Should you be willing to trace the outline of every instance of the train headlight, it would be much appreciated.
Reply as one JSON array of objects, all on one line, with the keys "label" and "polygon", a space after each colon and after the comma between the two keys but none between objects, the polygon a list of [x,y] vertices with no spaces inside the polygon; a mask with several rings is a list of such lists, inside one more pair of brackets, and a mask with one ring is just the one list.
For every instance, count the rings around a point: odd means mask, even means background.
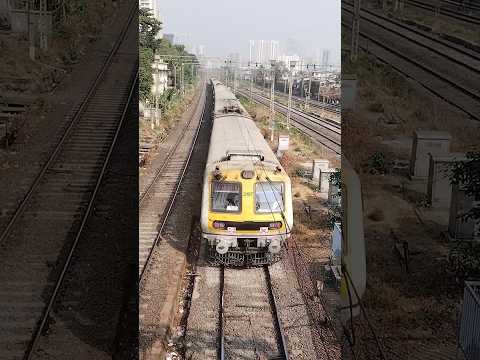
[{"label": "train headlight", "polygon": [[216,248],[217,253],[222,255],[227,253],[229,247],[225,240],[221,240],[217,243]]},{"label": "train headlight", "polygon": [[225,227],[225,223],[220,221],[214,221],[212,225],[214,227],[212,228],[219,229],[224,229]]},{"label": "train headlight", "polygon": [[281,248],[280,241],[275,239],[271,241],[269,245],[269,252],[276,254],[280,252]]},{"label": "train headlight", "polygon": [[251,179],[255,177],[255,172],[251,170],[243,170],[241,173],[242,178],[245,179]]},{"label": "train headlight", "polygon": [[272,229],[280,229],[282,226],[282,222],[278,221],[276,222],[272,222],[269,224],[269,228]]}]

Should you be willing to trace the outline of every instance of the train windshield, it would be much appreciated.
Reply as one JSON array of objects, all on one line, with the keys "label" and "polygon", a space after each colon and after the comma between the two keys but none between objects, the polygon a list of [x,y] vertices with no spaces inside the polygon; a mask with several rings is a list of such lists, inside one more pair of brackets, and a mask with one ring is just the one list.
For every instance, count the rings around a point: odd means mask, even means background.
[{"label": "train windshield", "polygon": [[241,211],[241,190],[240,183],[220,182],[212,182],[212,211],[229,212],[237,212]]},{"label": "train windshield", "polygon": [[283,212],[284,208],[284,188],[283,183],[261,182],[257,182],[255,190],[255,208],[257,213]]}]

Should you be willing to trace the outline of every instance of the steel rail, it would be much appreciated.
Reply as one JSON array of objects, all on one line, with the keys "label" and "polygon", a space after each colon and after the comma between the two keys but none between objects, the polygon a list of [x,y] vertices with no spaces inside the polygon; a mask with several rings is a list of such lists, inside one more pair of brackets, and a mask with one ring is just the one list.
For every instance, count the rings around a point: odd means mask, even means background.
[{"label": "steel rail", "polygon": [[[326,147],[335,153],[339,155],[341,154],[341,143],[337,142],[338,141],[333,140],[320,132],[316,129],[300,121],[296,120],[292,116],[292,126],[301,132],[310,137],[315,141]],[[333,146],[324,142],[320,139],[313,136],[300,127],[303,127],[325,139],[333,144]],[[254,97],[254,101],[264,106],[269,106],[258,99]],[[244,93],[242,90],[238,92],[243,96],[249,99],[249,94]],[[306,115],[294,114],[309,121],[312,121],[304,116]],[[314,120],[313,123],[316,124],[318,123]],[[293,124],[297,123],[298,125]]]},{"label": "steel rail", "polygon": [[[466,22],[471,24],[480,25],[480,18],[462,13],[457,11],[444,8],[438,8],[440,14],[459,20]],[[406,0],[406,3],[410,4],[418,8],[424,9],[432,12],[436,12],[436,7],[432,4],[430,4],[415,0]]]},{"label": "steel rail", "polygon": [[473,4],[464,4],[457,0],[458,1],[452,0],[443,0],[443,2],[449,4],[462,7],[466,9],[474,10],[476,11],[480,11],[480,6]]},{"label": "steel rail", "polygon": [[193,116],[192,116],[185,125],[182,130],[181,134],[178,138],[174,145],[173,143],[167,152],[167,156],[160,167],[156,171],[154,177],[151,182],[147,185],[146,189],[140,194],[139,201],[139,208],[142,208],[144,201],[148,196],[155,183],[157,182],[164,169],[166,168],[170,161],[170,160],[175,153],[174,149],[175,150],[183,139],[185,135],[186,130],[190,126]]},{"label": "steel rail", "polygon": [[[359,32],[361,36],[383,49],[391,53],[405,61],[415,66],[439,79],[458,90],[469,96],[474,98],[478,101],[480,100],[480,96],[476,94],[469,92],[469,90],[464,88],[453,81],[415,60],[385,45],[381,42],[368,35],[363,32]],[[391,65],[394,69],[405,76],[414,80],[428,90],[446,102],[464,112],[474,119],[480,120],[480,115],[475,112],[467,110],[462,106],[442,95],[433,87],[423,83],[407,72],[401,69],[387,60],[383,59],[379,56],[375,55],[381,62]],[[342,21],[342,25],[350,29],[351,29],[351,25]],[[364,46],[360,45],[361,48],[367,52],[372,52]]]},{"label": "steel rail", "polygon": [[[376,12],[366,9],[362,9],[362,12],[366,13],[372,16],[399,27],[409,32],[439,44],[470,58],[477,61],[480,61],[480,54],[466,49],[462,47],[458,47],[444,40],[432,36],[424,32],[382,15],[376,13]],[[390,32],[431,51],[457,64],[467,68],[472,72],[480,74],[480,70],[478,67],[472,66],[466,62],[459,59],[429,45],[414,39],[405,34],[390,28],[364,16],[361,16],[366,20]],[[344,1],[344,5],[352,6],[352,4]],[[346,9],[348,13],[353,14],[353,10]]]},{"label": "steel rail", "polygon": [[220,268],[220,282],[219,286],[220,290],[219,309],[219,345],[218,352],[217,356],[219,360],[224,360],[225,356],[225,337],[224,328],[225,322],[224,299],[224,284],[225,276],[224,271],[225,269],[223,265]]},{"label": "steel rail", "polygon": [[[317,116],[310,114],[298,109],[292,108],[291,110],[292,112],[307,119],[310,117],[320,120],[318,122],[311,119],[308,119],[316,124],[321,126],[330,131],[334,132],[339,135],[341,135],[341,124],[335,121],[329,119],[325,119],[317,115]],[[286,110],[289,108],[286,105],[276,102],[277,106],[278,106],[284,110]],[[267,97],[260,94],[256,94],[269,101],[271,100]],[[327,124],[333,126],[331,127],[327,126]]]},{"label": "steel rail", "polygon": [[[336,105],[325,103],[323,103],[313,99],[309,99],[309,105],[318,108],[322,109],[328,112],[330,112],[336,114],[341,114],[341,107],[340,105]],[[305,103],[305,98],[300,96],[292,96],[292,99],[296,102],[302,105]],[[284,98],[288,95],[281,91],[277,90],[275,90],[275,95],[277,96],[281,96]],[[263,96],[264,93],[265,95],[264,89],[257,86],[255,86],[255,89],[261,90]]]},{"label": "steel rail", "polygon": [[99,73],[96,77],[94,82],[87,93],[80,106],[73,117],[68,126],[54,150],[44,165],[32,184],[29,189],[0,235],[0,244],[2,244],[5,240],[19,216],[22,214],[25,208],[44,176],[50,166],[56,158],[65,142],[68,138],[72,131],[72,130],[81,118],[85,111],[89,102],[103,79],[106,72],[125,37],[128,29],[138,9],[136,5],[130,10],[130,14],[126,24],[122,30],[120,35],[117,39],[107,58],[103,64]]},{"label": "steel rail", "polygon": [[97,179],[94,190],[91,196],[86,210],[83,216],[79,229],[77,230],[75,238],[70,249],[66,260],[62,268],[62,270],[57,280],[48,304],[43,314],[40,324],[34,333],[34,336],[28,348],[25,360],[30,360],[32,357],[39,339],[42,334],[59,291],[63,283],[66,273],[70,266],[72,258],[84,229],[91,213],[100,187],[104,177],[112,153],[115,146],[133,96],[137,87],[138,77],[138,68],[133,80],[128,97],[125,103],[120,120],[118,123],[114,137],[110,145],[101,170]]},{"label": "steel rail", "polygon": [[[154,250],[158,244],[161,237],[164,229],[174,205],[184,178],[192,156],[194,148],[195,148],[200,130],[203,123],[205,113],[207,106],[207,101],[205,96],[204,104],[200,120],[197,127],[189,152],[188,156],[186,160],[181,174],[177,182],[176,187],[174,192],[169,200],[169,204],[167,210],[164,214],[162,221],[154,241],[150,249],[147,257],[141,271],[139,278],[139,285],[144,281],[144,275],[147,268],[150,263],[151,258]],[[205,82],[203,86],[208,86]]]},{"label": "steel rail", "polygon": [[268,266],[265,265],[264,268],[268,291],[271,304],[272,312],[275,324],[278,334],[278,338],[277,342],[279,343],[280,347],[281,356],[282,356],[284,360],[289,360],[288,349],[286,341],[283,327],[280,318],[277,304],[274,292],[270,274]]}]

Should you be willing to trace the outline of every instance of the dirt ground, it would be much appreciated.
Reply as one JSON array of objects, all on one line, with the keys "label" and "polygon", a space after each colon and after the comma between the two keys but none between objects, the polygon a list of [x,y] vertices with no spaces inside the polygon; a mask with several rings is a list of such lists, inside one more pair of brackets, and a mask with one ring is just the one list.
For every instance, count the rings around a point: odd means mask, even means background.
[{"label": "dirt ground", "polygon": [[117,10],[126,0],[104,0],[100,1],[89,1],[82,3],[73,0],[68,6],[66,18],[60,25],[56,25],[53,32],[48,37],[48,49],[44,51],[37,48],[34,61],[28,57],[28,39],[24,34],[4,33],[0,35],[0,56],[2,63],[0,70],[0,89],[5,92],[15,92],[25,94],[35,94],[47,92],[53,90],[71,70],[73,65],[79,62],[86,53],[90,44],[96,41],[104,29],[111,25],[115,20]]},{"label": "dirt ground", "polygon": [[[456,341],[456,325],[464,286],[449,269],[448,254],[451,246],[443,236],[444,225],[422,216],[424,192],[413,190],[412,183],[405,174],[388,172],[389,164],[397,160],[410,160],[412,137],[414,129],[449,131],[452,136],[451,151],[463,152],[479,148],[478,134],[480,129],[479,124],[460,114],[406,80],[395,74],[387,67],[373,65],[363,56],[354,68],[358,78],[357,105],[355,112],[344,112],[342,121],[345,125],[342,131],[342,152],[351,162],[361,178],[364,206],[364,220],[367,257],[367,288],[364,298],[365,305],[378,334],[384,339],[386,348],[401,359],[420,359],[443,343],[444,353],[454,352]],[[408,239],[410,261],[408,273],[393,245]],[[374,153],[383,155],[382,166],[374,163]]]}]

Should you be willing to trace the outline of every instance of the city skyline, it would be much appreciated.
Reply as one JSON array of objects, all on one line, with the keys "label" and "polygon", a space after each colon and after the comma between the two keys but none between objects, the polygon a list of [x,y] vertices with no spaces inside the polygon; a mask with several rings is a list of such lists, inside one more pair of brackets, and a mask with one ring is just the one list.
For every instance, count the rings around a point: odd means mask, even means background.
[{"label": "city skyline", "polygon": [[[276,41],[274,53],[276,57],[288,55],[296,55],[314,62],[322,63],[323,53],[328,52],[328,62],[332,65],[340,65],[340,46],[341,36],[340,13],[340,2],[336,1],[323,3],[312,0],[304,0],[301,4],[297,4],[298,8],[309,10],[302,12],[302,17],[293,17],[289,8],[280,6],[275,2],[271,0],[258,4],[251,0],[247,0],[242,3],[224,4],[219,0],[207,0],[201,4],[191,1],[179,3],[172,0],[163,0],[161,8],[161,19],[164,33],[174,33],[176,42],[184,45],[190,50],[201,45],[205,50],[206,55],[224,58],[233,53],[239,53],[243,62],[247,62],[259,55],[251,55],[251,50],[250,40],[261,41]],[[262,59],[268,52],[272,53],[271,47],[266,49],[264,44]],[[232,14],[249,14],[249,16],[232,16]],[[283,20],[277,22],[269,19],[276,18]],[[185,12],[187,6],[191,11]],[[212,26],[205,26],[205,24],[215,24]],[[250,9],[257,9],[253,13]],[[206,12],[205,8],[212,10]]]}]

